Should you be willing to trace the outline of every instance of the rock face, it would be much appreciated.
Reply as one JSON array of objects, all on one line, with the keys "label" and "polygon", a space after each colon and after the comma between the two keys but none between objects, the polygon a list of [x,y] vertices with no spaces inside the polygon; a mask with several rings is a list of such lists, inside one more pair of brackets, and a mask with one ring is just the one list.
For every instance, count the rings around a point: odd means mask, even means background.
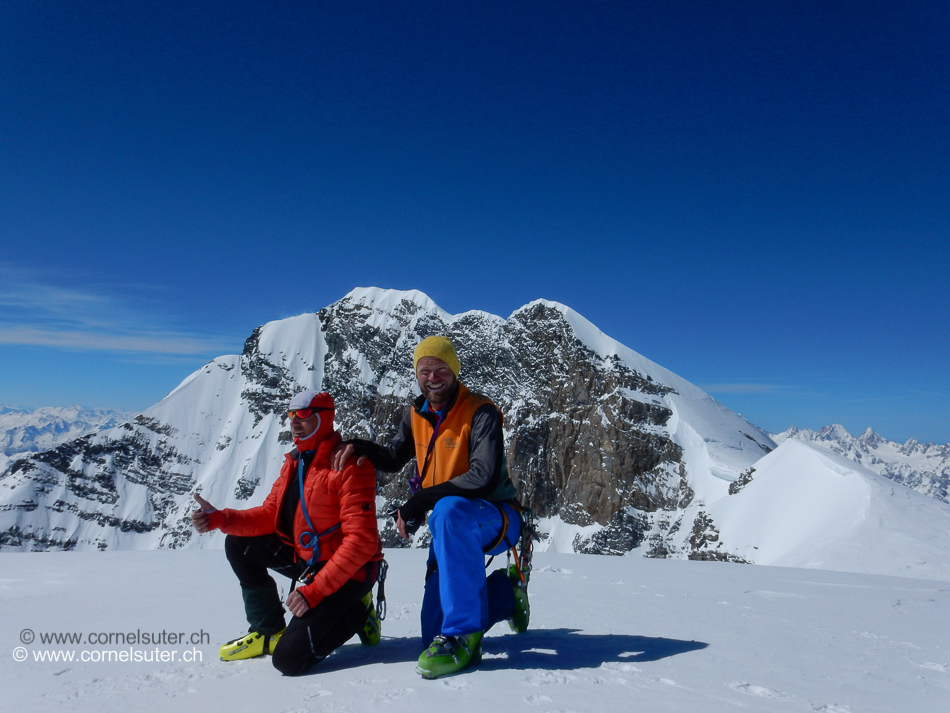
[{"label": "rock face", "polygon": [[[509,471],[519,486],[522,502],[537,512],[548,531],[544,546],[594,553],[621,554],[638,547],[651,556],[689,556],[697,550],[694,524],[704,501],[725,496],[731,482],[775,445],[767,435],[684,380],[607,337],[572,310],[553,302],[535,301],[505,319],[479,311],[449,316],[422,293],[359,289],[317,313],[270,323],[253,331],[241,355],[217,358],[184,381],[174,392],[131,422],[12,463],[0,476],[0,547],[11,549],[220,546],[220,535],[196,538],[189,528],[190,494],[196,488],[217,507],[247,507],[262,501],[275,479],[290,442],[285,410],[292,393],[309,387],[329,391],[337,401],[336,426],[346,436],[388,441],[416,391],[411,350],[425,335],[444,334],[455,342],[467,387],[490,397],[504,412]],[[406,499],[409,467],[401,474],[379,474],[379,512]],[[383,517],[380,522],[386,544],[398,544],[390,523]]]},{"label": "rock face", "polygon": [[786,431],[773,437],[778,444],[790,438],[819,445],[852,460],[868,469],[925,495],[950,504],[950,444],[920,443],[913,438],[902,444],[885,439],[869,428],[858,437],[853,437],[842,425],[834,424],[816,431],[791,427]]}]

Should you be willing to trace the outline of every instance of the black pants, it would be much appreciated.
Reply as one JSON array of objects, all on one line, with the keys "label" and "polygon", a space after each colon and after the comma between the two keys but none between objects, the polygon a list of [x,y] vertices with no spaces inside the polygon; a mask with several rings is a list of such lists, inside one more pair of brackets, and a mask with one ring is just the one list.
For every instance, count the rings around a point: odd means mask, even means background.
[{"label": "black pants", "polygon": [[[301,617],[293,617],[277,645],[272,658],[274,666],[286,675],[302,674],[317,664],[356,633],[367,620],[367,609],[360,600],[373,588],[376,572],[375,562],[366,567],[366,581],[349,580],[335,592],[310,609]],[[284,609],[274,580],[266,570],[270,569],[295,579],[305,568],[305,563],[296,560],[293,549],[285,544],[276,534],[254,537],[227,536],[225,542],[226,555],[240,583],[250,630],[266,634],[276,634],[284,628]]]}]

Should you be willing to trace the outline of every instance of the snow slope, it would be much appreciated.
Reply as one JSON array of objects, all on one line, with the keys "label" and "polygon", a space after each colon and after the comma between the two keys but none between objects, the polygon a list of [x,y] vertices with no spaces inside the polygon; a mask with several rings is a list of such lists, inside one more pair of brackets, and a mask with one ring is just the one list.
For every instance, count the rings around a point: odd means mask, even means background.
[{"label": "snow slope", "polygon": [[899,575],[950,580],[950,506],[920,494],[879,475],[842,456],[812,443],[789,439],[756,463],[752,480],[737,493],[710,504],[709,510],[729,550],[753,563]]},{"label": "snow slope", "polygon": [[[416,550],[386,551],[391,566],[387,589],[389,608],[381,644],[368,650],[353,639],[308,676],[282,678],[265,659],[231,663],[217,661],[217,646],[245,630],[238,586],[221,551],[195,549],[152,552],[0,553],[0,639],[6,643],[0,654],[4,710],[29,712],[124,713],[131,711],[271,711],[275,713],[386,711],[390,713],[467,710],[600,713],[604,711],[895,713],[937,713],[947,710],[950,688],[950,582],[723,563],[539,553],[531,583],[532,627],[526,634],[515,636],[502,625],[489,632],[481,667],[451,678],[425,682],[413,670],[422,646],[417,630],[426,553]],[[162,632],[208,633],[207,643],[130,647],[137,651],[200,652],[200,663],[35,661],[34,657],[58,651],[95,655],[129,646],[41,644],[40,636],[50,633]],[[20,643],[26,628],[36,635],[32,644]],[[18,647],[28,658],[21,663],[13,658]]]},{"label": "snow slope", "polygon": [[924,494],[950,503],[950,444],[921,443],[913,438],[902,444],[885,439],[869,428],[856,438],[841,425],[833,424],[816,431],[792,427],[780,434],[772,436],[775,442],[780,443],[790,438],[817,444],[855,461],[870,470]]}]

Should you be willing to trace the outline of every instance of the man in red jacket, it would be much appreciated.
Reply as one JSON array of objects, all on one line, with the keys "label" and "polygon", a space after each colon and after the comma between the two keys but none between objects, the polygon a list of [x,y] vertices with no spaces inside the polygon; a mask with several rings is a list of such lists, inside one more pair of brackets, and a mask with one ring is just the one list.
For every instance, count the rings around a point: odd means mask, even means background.
[{"label": "man in red jacket", "polygon": [[[374,468],[368,463],[359,465],[351,458],[340,471],[330,470],[330,455],[342,439],[333,428],[334,401],[329,394],[309,391],[295,394],[289,406],[291,432],[296,446],[286,457],[280,475],[262,506],[243,510],[217,510],[196,493],[195,499],[201,507],[190,515],[195,528],[200,534],[216,528],[226,533],[225,553],[240,582],[250,633],[221,646],[221,660],[235,660],[271,654],[274,666],[286,675],[302,674],[356,634],[369,646],[379,641],[379,623],[372,605],[372,590],[382,556],[375,511],[376,484]],[[285,600],[293,618],[287,627],[275,580],[267,573],[268,568],[302,583]]]}]

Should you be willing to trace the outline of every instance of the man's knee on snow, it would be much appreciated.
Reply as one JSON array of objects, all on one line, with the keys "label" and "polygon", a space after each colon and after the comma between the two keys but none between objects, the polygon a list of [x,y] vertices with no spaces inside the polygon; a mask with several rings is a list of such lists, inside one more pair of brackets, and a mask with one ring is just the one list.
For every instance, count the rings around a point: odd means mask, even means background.
[{"label": "man's knee on snow", "polygon": [[274,667],[284,675],[295,676],[304,674],[325,658],[316,658],[310,652],[291,645],[291,642],[282,640],[277,645],[271,658]]}]

